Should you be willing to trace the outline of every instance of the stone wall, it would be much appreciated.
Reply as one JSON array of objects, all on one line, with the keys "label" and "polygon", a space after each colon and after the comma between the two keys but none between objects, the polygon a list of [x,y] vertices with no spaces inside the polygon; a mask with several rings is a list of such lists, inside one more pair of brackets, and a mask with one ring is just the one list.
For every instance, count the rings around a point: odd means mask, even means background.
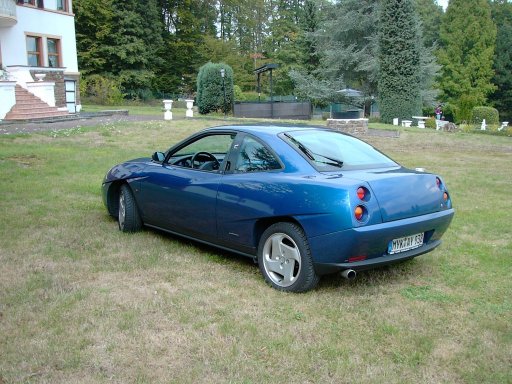
[{"label": "stone wall", "polygon": [[366,135],[368,132],[368,119],[327,119],[327,127],[332,129],[338,131],[346,133],[353,135]]},{"label": "stone wall", "polygon": [[66,107],[65,92],[64,75],[64,71],[46,71],[40,69],[36,70],[29,70],[34,80],[37,81],[35,74],[38,73],[43,73],[46,75],[44,81],[50,82],[54,82],[55,84],[54,90],[55,94],[55,106],[59,108]]},{"label": "stone wall", "polygon": [[54,82],[55,84],[54,92],[55,94],[55,106],[59,108],[66,107],[65,80],[72,80],[76,81],[75,99],[76,106],[81,104],[80,98],[79,85],[79,74],[64,75],[64,71],[56,70],[46,71],[43,69],[38,69],[36,70],[30,70],[31,75],[35,82],[37,80],[34,74],[39,73],[43,73],[46,75],[43,81]]}]

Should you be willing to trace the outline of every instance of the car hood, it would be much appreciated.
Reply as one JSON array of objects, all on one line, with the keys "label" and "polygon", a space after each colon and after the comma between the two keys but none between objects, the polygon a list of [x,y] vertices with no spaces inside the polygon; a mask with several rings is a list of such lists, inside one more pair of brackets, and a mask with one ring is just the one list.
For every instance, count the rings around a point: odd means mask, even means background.
[{"label": "car hood", "polygon": [[111,168],[105,177],[105,182],[110,182],[115,180],[124,179],[128,179],[136,177],[139,177],[141,173],[145,168],[147,164],[151,162],[151,158],[139,158],[137,159],[133,159],[117,165]]},{"label": "car hood", "polygon": [[344,173],[344,176],[367,184],[373,197],[377,200],[380,210],[382,221],[386,222],[408,218],[431,213],[437,212],[443,209],[449,208],[443,200],[443,192],[447,189],[440,188],[437,184],[436,180],[439,176],[433,174],[414,171],[404,168],[395,168],[381,171],[354,171]]}]

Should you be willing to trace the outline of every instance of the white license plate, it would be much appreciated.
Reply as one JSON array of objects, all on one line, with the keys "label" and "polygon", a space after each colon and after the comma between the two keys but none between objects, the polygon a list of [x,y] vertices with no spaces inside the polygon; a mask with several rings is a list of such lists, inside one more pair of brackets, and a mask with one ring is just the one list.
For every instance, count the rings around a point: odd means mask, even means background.
[{"label": "white license plate", "polygon": [[388,249],[388,254],[393,254],[406,251],[417,248],[423,245],[424,233],[422,233],[395,239],[389,242]]}]

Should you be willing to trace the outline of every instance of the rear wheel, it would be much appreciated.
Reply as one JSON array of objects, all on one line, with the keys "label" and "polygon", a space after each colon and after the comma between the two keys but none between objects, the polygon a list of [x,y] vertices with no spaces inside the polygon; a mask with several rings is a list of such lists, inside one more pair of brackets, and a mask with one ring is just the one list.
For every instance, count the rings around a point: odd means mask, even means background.
[{"label": "rear wheel", "polygon": [[320,279],[314,270],[311,254],[306,236],[302,228],[295,224],[284,222],[271,225],[263,234],[260,240],[258,251],[258,262],[260,270],[264,277],[266,282],[275,288],[282,291],[297,292],[304,292],[314,288]]},{"label": "rear wheel", "polygon": [[142,226],[142,221],[132,192],[128,185],[125,184],[120,187],[119,201],[118,218],[119,229],[123,232],[135,232],[141,230]]}]

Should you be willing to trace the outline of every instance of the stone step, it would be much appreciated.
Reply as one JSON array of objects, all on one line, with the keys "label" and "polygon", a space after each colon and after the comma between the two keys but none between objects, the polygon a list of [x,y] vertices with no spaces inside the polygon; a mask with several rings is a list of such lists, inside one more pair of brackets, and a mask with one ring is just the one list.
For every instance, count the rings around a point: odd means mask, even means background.
[{"label": "stone step", "polygon": [[27,120],[47,118],[56,117],[66,116],[69,114],[66,112],[62,112],[58,111],[58,112],[53,111],[47,112],[36,112],[28,114],[29,113],[18,113],[10,111],[5,117],[5,120]]},{"label": "stone step", "polygon": [[42,119],[47,118],[68,116],[70,114],[66,111],[61,111],[56,107],[52,107],[39,98],[17,84],[15,89],[16,103],[6,115],[4,120],[23,120]]},{"label": "stone step", "polygon": [[46,104],[18,104],[17,102],[16,107],[16,111],[22,112],[23,111],[29,112],[32,111],[37,111],[44,110],[51,111],[56,110],[56,107],[52,107]]}]

